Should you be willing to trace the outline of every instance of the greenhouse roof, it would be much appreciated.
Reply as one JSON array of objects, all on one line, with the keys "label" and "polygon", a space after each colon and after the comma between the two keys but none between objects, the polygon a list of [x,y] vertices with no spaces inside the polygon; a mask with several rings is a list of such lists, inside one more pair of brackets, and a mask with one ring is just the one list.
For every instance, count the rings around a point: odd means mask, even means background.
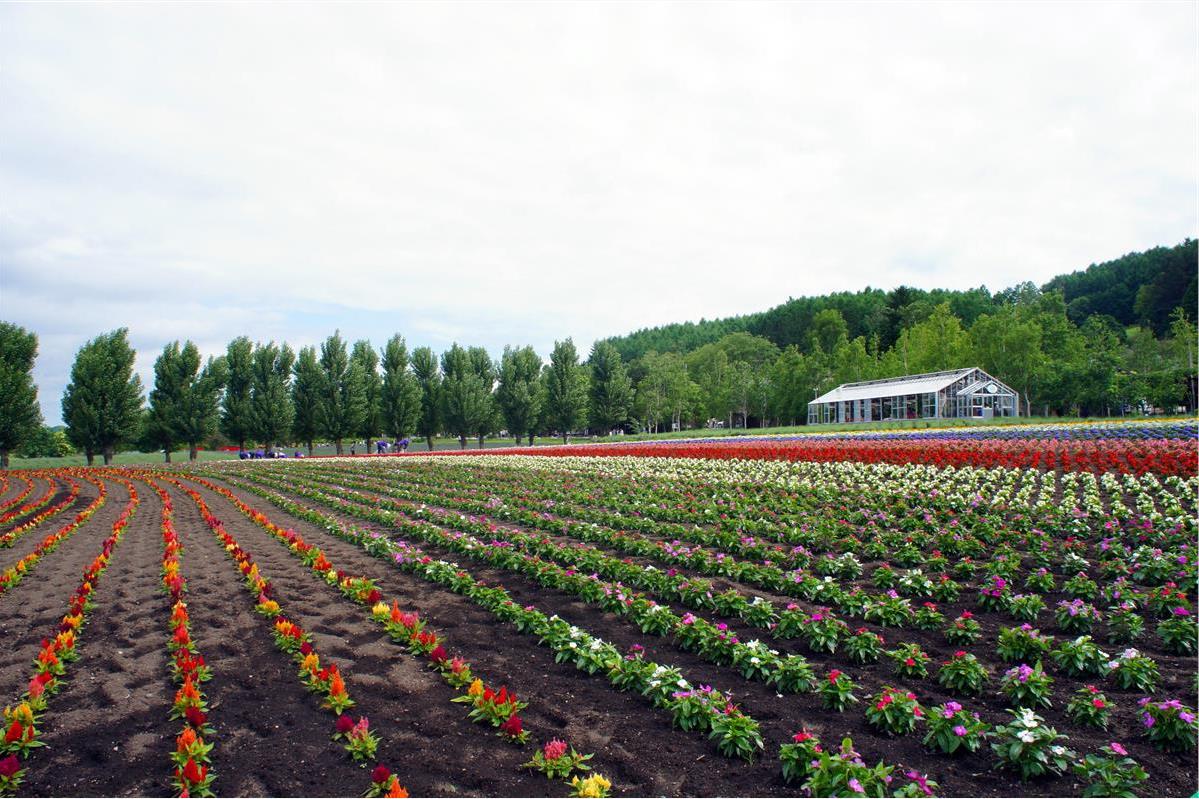
[{"label": "greenhouse roof", "polygon": [[843,384],[808,403],[816,404],[846,401],[851,401],[937,392],[976,370],[976,366],[962,369]]}]

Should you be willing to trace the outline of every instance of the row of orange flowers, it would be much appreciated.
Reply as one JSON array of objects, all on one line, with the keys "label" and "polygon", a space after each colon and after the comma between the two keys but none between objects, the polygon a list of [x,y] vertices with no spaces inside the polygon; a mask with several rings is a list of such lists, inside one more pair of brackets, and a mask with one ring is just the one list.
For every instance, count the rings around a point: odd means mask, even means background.
[{"label": "row of orange flowers", "polygon": [[107,489],[103,481],[90,477],[83,477],[98,487],[98,495],[90,504],[78,513],[70,522],[48,535],[37,545],[33,551],[0,573],[0,595],[18,584],[44,555],[52,551],[84,524],[106,501]]},{"label": "row of orange flowers", "polygon": [[58,483],[56,479],[48,475],[41,475],[46,484],[45,490],[34,499],[22,505],[10,509],[0,513],[0,525],[6,524],[20,517],[33,513],[50,504],[58,489]]},{"label": "row of orange flowers", "polygon": [[[285,617],[269,580],[263,576],[253,558],[224,527],[220,519],[213,515],[201,495],[194,490],[171,478],[164,478],[183,490],[196,504],[205,522],[237,565],[243,576],[246,587],[256,598],[255,610],[274,621],[273,632],[276,646],[290,655],[300,666],[298,677],[308,689],[323,696],[322,706],[337,716],[334,727],[333,739],[342,743],[348,754],[357,762],[366,762],[373,759],[378,742],[365,716],[355,720],[345,712],[355,705],[346,688],[343,674],[337,664],[323,666],[310,634],[299,625]],[[396,776],[383,766],[377,766],[372,773],[372,783],[367,796],[408,797]]]},{"label": "row of orange flowers", "polygon": [[52,506],[40,511],[34,516],[22,522],[7,532],[0,536],[0,547],[11,547],[20,536],[61,512],[73,504],[78,497],[80,490],[79,482],[66,475],[62,475],[68,486],[68,493],[65,498]]},{"label": "row of orange flowers", "polygon": [[170,494],[159,484],[147,479],[147,483],[158,495],[162,503],[161,530],[163,549],[161,574],[162,588],[171,598],[170,635],[168,645],[171,655],[172,680],[177,686],[170,717],[182,721],[182,729],[176,739],[176,749],[170,754],[173,765],[172,782],[180,796],[213,796],[212,784],[216,776],[210,769],[212,744],[204,739],[214,734],[208,720],[208,700],[200,686],[213,676],[192,638],[190,620],[185,598],[187,590],[186,580],[181,576],[179,556],[183,549],[173,523],[173,506]]},{"label": "row of orange flowers", "polygon": [[121,478],[113,478],[127,487],[130,499],[113,525],[98,554],[85,570],[79,585],[71,596],[66,613],[59,624],[54,637],[43,639],[27,689],[16,707],[6,707],[3,712],[5,733],[0,750],[0,795],[15,793],[23,779],[26,770],[20,767],[20,759],[28,758],[32,751],[43,745],[38,727],[42,715],[47,708],[48,698],[58,692],[67,674],[67,664],[78,659],[77,646],[85,623],[94,605],[92,598],[100,578],[108,566],[114,549],[123,537],[130,519],[141,502],[133,484]]},{"label": "row of orange flowers", "polygon": [[[24,482],[24,486],[16,496],[0,504],[0,513],[4,513],[23,502],[34,491],[34,482],[31,476],[18,476],[16,479]],[[8,482],[6,477],[3,487],[0,487],[0,492],[7,490]]]}]

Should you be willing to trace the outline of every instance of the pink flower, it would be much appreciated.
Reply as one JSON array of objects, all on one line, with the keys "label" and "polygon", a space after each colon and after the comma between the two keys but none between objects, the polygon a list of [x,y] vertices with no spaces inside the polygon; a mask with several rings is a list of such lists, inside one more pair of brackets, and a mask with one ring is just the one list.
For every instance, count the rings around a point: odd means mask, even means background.
[{"label": "pink flower", "polygon": [[1117,754],[1123,756],[1127,756],[1128,754],[1127,750],[1119,743],[1115,742],[1110,743],[1110,748]]},{"label": "pink flower", "polygon": [[543,752],[545,760],[557,760],[566,754],[567,750],[567,743],[558,739],[554,739],[544,745]]},{"label": "pink flower", "polygon": [[964,726],[960,725],[953,726],[953,733],[958,737],[962,737],[967,734],[967,730]]},{"label": "pink flower", "polygon": [[856,793],[860,794],[864,794],[864,789],[860,782],[855,778],[851,778],[848,782],[848,787]]}]

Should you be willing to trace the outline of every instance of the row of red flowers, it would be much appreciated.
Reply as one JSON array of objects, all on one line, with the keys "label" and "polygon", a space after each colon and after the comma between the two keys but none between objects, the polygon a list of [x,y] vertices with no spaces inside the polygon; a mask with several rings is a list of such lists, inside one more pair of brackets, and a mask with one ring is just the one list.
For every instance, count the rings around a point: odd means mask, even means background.
[{"label": "row of red flowers", "polygon": [[172,603],[169,621],[170,635],[168,645],[171,655],[172,680],[177,686],[170,717],[182,720],[182,728],[176,739],[176,749],[171,755],[173,766],[173,783],[180,796],[214,796],[211,786],[216,776],[210,769],[212,744],[204,739],[214,734],[208,720],[207,698],[200,686],[212,676],[191,635],[190,619],[185,599],[187,590],[186,580],[181,576],[179,557],[182,547],[173,523],[173,506],[170,494],[160,485],[148,479],[146,481],[158,495],[162,503],[161,529],[163,544],[161,578],[163,590],[170,596]]},{"label": "row of red flowers", "polygon": [[1199,468],[1199,458],[1194,441],[1176,439],[1146,440],[981,440],[973,439],[903,440],[813,438],[808,440],[775,440],[679,442],[655,442],[538,447],[534,450],[498,449],[475,451],[447,451],[435,453],[442,456],[473,455],[534,454],[540,456],[602,456],[807,461],[851,461],[869,463],[922,464],[940,467],[1029,468],[1048,470],[1108,472],[1189,476]]},{"label": "row of red flowers", "polygon": [[[24,482],[24,487],[12,498],[0,504],[0,512],[6,512],[26,499],[34,491],[34,482],[31,476],[23,475],[15,478]],[[8,482],[5,478],[4,488],[6,491]]]},{"label": "row of red flowers", "polygon": [[[308,689],[324,696],[323,707],[337,716],[332,736],[334,740],[344,742],[344,748],[355,761],[366,761],[373,758],[378,741],[369,727],[369,720],[364,716],[355,721],[345,712],[355,704],[347,691],[342,673],[336,663],[323,667],[310,634],[297,624],[284,616],[282,607],[275,598],[271,582],[263,576],[253,558],[224,527],[220,519],[213,515],[200,493],[171,478],[165,478],[186,493],[196,505],[210,530],[220,541],[243,575],[246,587],[256,599],[256,611],[274,621],[273,633],[276,646],[291,656],[300,666],[298,677]],[[378,767],[372,774],[372,783],[367,795],[397,797],[409,796],[396,777],[383,767]],[[379,768],[388,773],[384,783],[373,779],[382,774]]]},{"label": "row of red flowers", "polygon": [[34,499],[24,504],[6,511],[0,514],[0,526],[20,517],[36,512],[50,503],[57,492],[59,486],[56,478],[48,475],[41,475],[46,484],[45,490]]},{"label": "row of red flowers", "polygon": [[66,497],[50,507],[44,509],[0,536],[0,547],[11,547],[20,536],[61,512],[74,503],[78,497],[80,490],[80,484],[70,476],[62,475],[68,486],[68,493]]},{"label": "row of red flowers", "polygon": [[47,706],[47,697],[56,694],[67,674],[67,664],[78,659],[77,645],[87,618],[94,606],[93,595],[100,578],[108,566],[114,549],[123,537],[128,524],[140,501],[133,484],[121,478],[113,478],[129,490],[130,499],[113,525],[98,554],[84,571],[81,581],[69,600],[67,613],[63,617],[53,638],[44,638],[26,691],[15,708],[4,708],[4,737],[0,747],[0,755],[6,755],[0,761],[0,795],[15,792],[24,778],[25,769],[20,768],[19,758],[28,758],[33,750],[44,745],[37,727]]},{"label": "row of red flowers", "polygon": [[103,481],[90,477],[83,478],[98,487],[97,497],[68,523],[45,537],[31,553],[20,559],[17,563],[0,573],[0,595],[18,584],[44,555],[52,551],[85,523],[106,501],[107,489]]}]

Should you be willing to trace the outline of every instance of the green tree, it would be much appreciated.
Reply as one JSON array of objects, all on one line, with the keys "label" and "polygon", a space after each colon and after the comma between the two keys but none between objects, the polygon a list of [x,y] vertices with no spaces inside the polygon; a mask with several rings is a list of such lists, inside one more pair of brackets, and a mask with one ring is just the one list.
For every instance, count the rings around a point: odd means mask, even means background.
[{"label": "green tree", "polygon": [[9,463],[9,454],[40,431],[42,419],[37,400],[37,388],[33,381],[32,371],[37,354],[37,336],[18,326],[5,322],[0,322],[0,468],[8,469]]},{"label": "green tree", "polygon": [[[155,382],[149,394],[147,411],[142,421],[141,445],[147,451],[158,449],[164,451],[164,462],[171,463],[171,452],[177,442],[176,431],[177,407],[187,375],[187,365],[184,361],[178,340],[166,345],[154,364]],[[198,352],[195,365],[198,369]]]},{"label": "green tree", "polygon": [[454,343],[451,349],[442,354],[441,369],[443,375],[442,390],[442,414],[448,432],[459,439],[460,448],[465,449],[467,436],[478,435],[481,448],[485,432],[480,434],[480,430],[486,431],[493,417],[489,361],[484,350],[481,356]]},{"label": "green tree", "polygon": [[795,345],[791,345],[782,352],[772,368],[771,391],[771,407],[774,417],[784,424],[806,423],[808,402],[814,398],[812,357],[806,355]]},{"label": "green tree", "polygon": [[901,332],[896,347],[905,349],[907,374],[927,373],[969,367],[972,356],[969,335],[951,309],[948,303],[942,303],[934,307],[926,319]]},{"label": "green tree", "polygon": [[1024,399],[1024,415],[1031,415],[1032,396],[1037,387],[1045,362],[1045,355],[1042,349],[1042,328],[1035,318],[1021,319],[1017,307],[1007,306],[992,314],[985,314],[976,321],[970,332],[977,363],[985,371],[1011,386]]},{"label": "green tree", "polygon": [[143,401],[141,380],[133,371],[135,355],[127,340],[127,329],[122,328],[91,340],[78,351],[62,401],[62,414],[70,441],[85,452],[88,465],[92,464],[95,454],[100,452],[106,465],[110,464],[118,446],[133,439],[137,435]]},{"label": "green tree", "polygon": [[[209,357],[203,369],[193,373],[185,385],[177,406],[176,425],[176,435],[179,441],[188,445],[190,462],[197,460],[199,445],[213,436],[218,429],[220,395],[227,378],[226,361],[223,356],[215,358]],[[195,359],[198,364],[199,354],[190,340],[184,347],[184,353],[190,348],[195,351]]]},{"label": "green tree", "polygon": [[417,425],[417,433],[425,438],[429,452],[434,449],[434,437],[441,432],[441,407],[442,377],[439,371],[437,358],[430,347],[420,347],[413,350],[411,361],[413,374],[417,381],[421,391],[421,410]]},{"label": "green tree", "polygon": [[345,343],[337,331],[322,344],[320,362],[322,373],[321,395],[317,407],[317,417],[322,433],[334,442],[336,454],[342,455],[344,438],[353,435],[360,428],[364,405],[364,399],[361,390],[363,380],[360,374],[360,366],[349,358]]},{"label": "green tree", "polygon": [[530,345],[517,349],[505,347],[501,360],[496,398],[508,431],[516,437],[516,445],[521,445],[522,436],[528,435],[531,446],[544,400],[541,389],[540,375],[542,370],[542,361]]},{"label": "green tree", "polygon": [[264,444],[268,455],[273,453],[275,444],[281,443],[290,436],[295,411],[291,399],[291,376],[295,358],[294,351],[285,343],[277,347],[273,341],[265,345],[258,344],[253,352],[250,407],[251,431],[254,438]]},{"label": "green tree", "polygon": [[32,435],[28,436],[22,443],[18,451],[22,457],[31,458],[63,457],[72,453],[74,449],[68,440],[64,430],[43,426],[39,426]]},{"label": "green tree", "polygon": [[579,364],[577,351],[571,339],[555,342],[548,367],[545,372],[546,390],[546,422],[562,436],[564,443],[569,443],[569,433],[582,423],[587,403],[587,389],[583,369]]},{"label": "green tree", "polygon": [[189,448],[189,460],[195,461],[200,443],[216,431],[219,397],[224,381],[224,359],[210,359],[201,372],[199,349],[189,340],[181,347],[176,341],[167,344],[155,364],[155,384],[149,395],[149,407],[143,421],[143,445],[148,449],[163,449],[165,462],[170,462],[171,452],[177,444],[186,443]]},{"label": "green tree", "polygon": [[350,360],[358,366],[357,372],[361,381],[359,390],[362,397],[363,408],[356,434],[365,440],[367,454],[372,451],[373,439],[383,431],[382,381],[378,372],[379,360],[378,356],[368,340],[359,340],[353,346]]},{"label": "green tree", "polygon": [[688,355],[686,361],[689,375],[699,389],[702,410],[706,419],[727,419],[731,427],[732,405],[732,379],[731,366],[726,352],[714,343],[710,343],[703,346]]},{"label": "green tree", "polygon": [[411,436],[415,430],[421,414],[421,385],[409,368],[409,356],[404,338],[397,334],[388,341],[383,350],[382,357],[383,376],[381,390],[382,422],[384,432],[398,440]]},{"label": "green tree", "polygon": [[318,361],[315,347],[310,346],[301,348],[293,368],[293,378],[291,392],[291,400],[293,412],[292,434],[297,440],[306,444],[309,456],[312,457],[314,441],[320,432],[319,404],[323,393],[324,374]]},{"label": "green tree", "polygon": [[619,354],[611,344],[599,340],[593,346],[589,359],[590,370],[589,397],[590,422],[593,430],[608,435],[612,429],[624,427],[628,422],[632,407],[633,393],[632,384]]},{"label": "green tree", "polygon": [[494,393],[495,386],[498,375],[498,368],[484,347],[470,347],[468,353],[472,370],[478,377],[483,388],[482,407],[475,416],[472,431],[475,435],[480,449],[484,448],[484,438],[495,433],[502,421]]},{"label": "green tree", "polygon": [[252,434],[251,401],[251,389],[253,366],[253,345],[248,337],[240,336],[229,343],[225,359],[227,372],[227,381],[221,407],[220,431],[230,440],[237,443],[243,452],[246,448],[246,443]]}]

